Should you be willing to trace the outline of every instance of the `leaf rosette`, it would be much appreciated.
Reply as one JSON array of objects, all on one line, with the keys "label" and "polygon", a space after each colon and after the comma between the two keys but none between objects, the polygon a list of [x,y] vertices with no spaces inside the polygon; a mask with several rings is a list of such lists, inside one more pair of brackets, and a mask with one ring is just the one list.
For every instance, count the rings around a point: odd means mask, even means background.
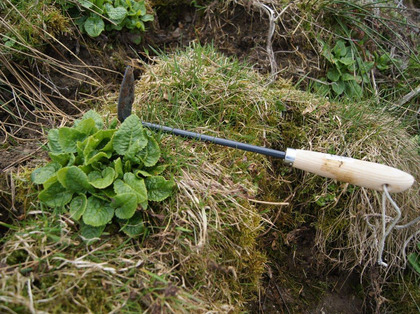
[{"label": "leaf rosette", "polygon": [[36,169],[31,173],[32,183],[43,186],[38,196],[40,201],[51,208],[66,208],[72,219],[79,221],[83,238],[87,239],[100,237],[106,226],[114,221],[119,223],[122,231],[132,238],[147,234],[147,227],[143,220],[146,214],[144,210],[148,207],[150,201],[159,202],[164,200],[172,194],[175,185],[173,180],[167,180],[160,174],[166,169],[167,165],[158,163],[161,156],[159,145],[155,138],[144,129],[139,118],[135,115],[131,115],[122,123],[118,129],[113,128],[105,129],[105,125],[99,114],[91,110],[86,113],[80,120],[75,121],[74,126],[50,130],[48,134],[48,142],[47,147],[51,161],[44,166]]}]

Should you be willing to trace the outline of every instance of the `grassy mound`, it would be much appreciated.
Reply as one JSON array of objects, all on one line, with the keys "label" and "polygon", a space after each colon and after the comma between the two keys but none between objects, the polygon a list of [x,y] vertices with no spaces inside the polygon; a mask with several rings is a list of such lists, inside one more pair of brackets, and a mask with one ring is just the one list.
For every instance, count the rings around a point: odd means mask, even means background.
[{"label": "grassy mound", "polygon": [[[380,200],[377,193],[308,174],[282,166],[278,161],[254,154],[160,134],[162,156],[177,184],[177,193],[165,203],[151,205],[148,214],[152,230],[148,239],[128,240],[116,227],[95,243],[87,245],[81,239],[74,223],[59,211],[49,212],[36,201],[28,179],[29,171],[22,168],[11,176],[10,187],[20,184],[21,195],[13,200],[24,207],[26,220],[15,222],[3,238],[0,255],[2,291],[0,297],[2,308],[16,311],[81,312],[129,311],[198,312],[208,311],[235,312],[246,309],[247,303],[256,298],[271,248],[263,248],[265,233],[276,230],[283,245],[289,233],[303,226],[315,227],[317,250],[343,268],[373,268],[377,257],[376,229],[379,225]],[[282,79],[270,86],[265,84],[265,78],[246,66],[215,51],[212,47],[194,45],[169,57],[161,55],[153,65],[144,65],[144,72],[137,84],[134,108],[142,120],[275,148],[294,147],[352,156],[385,163],[410,172],[419,180],[419,157],[414,143],[399,123],[382,113],[374,112],[368,104],[334,104],[304,92],[298,92]],[[408,229],[394,231],[387,241],[385,257],[392,272],[404,266],[401,250],[404,242],[417,228],[413,226]],[[394,197],[403,210],[403,223],[417,216],[420,200],[418,183],[410,191]],[[110,98],[109,102],[101,111],[111,119],[115,112],[115,98]],[[290,206],[282,207],[283,200],[289,202]],[[406,250],[413,250],[414,245],[409,244]],[[386,214],[394,215],[389,207]]]}]

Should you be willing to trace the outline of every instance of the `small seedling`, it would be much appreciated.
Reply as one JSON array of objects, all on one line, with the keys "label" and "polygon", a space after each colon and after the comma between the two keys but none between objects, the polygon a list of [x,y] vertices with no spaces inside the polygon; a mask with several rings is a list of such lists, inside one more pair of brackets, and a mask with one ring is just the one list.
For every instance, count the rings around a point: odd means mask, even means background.
[{"label": "small seedling", "polygon": [[32,182],[43,186],[38,199],[50,208],[67,208],[71,218],[81,223],[82,236],[88,238],[99,237],[106,226],[115,218],[125,233],[131,237],[135,237],[146,233],[147,229],[143,222],[143,215],[149,201],[162,201],[172,194],[174,184],[173,180],[167,180],[160,174],[166,169],[166,165],[159,164],[160,155],[160,148],[157,142],[150,132],[143,128],[139,119],[136,115],[129,116],[118,129],[114,128],[104,129],[104,123],[98,113],[89,110],[80,120],[75,122],[73,128],[65,127],[50,130],[48,134],[48,148],[51,161],[46,165],[33,171],[31,176]]}]

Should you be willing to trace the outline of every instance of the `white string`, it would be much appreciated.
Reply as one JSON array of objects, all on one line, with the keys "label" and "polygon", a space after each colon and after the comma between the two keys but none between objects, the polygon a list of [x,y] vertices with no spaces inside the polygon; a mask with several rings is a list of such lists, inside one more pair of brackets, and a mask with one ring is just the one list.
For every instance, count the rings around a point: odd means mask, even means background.
[{"label": "white string", "polygon": [[[382,236],[379,243],[378,254],[378,264],[385,267],[388,267],[388,264],[384,262],[382,258],[386,239],[390,233],[394,229],[401,229],[409,227],[419,222],[420,220],[420,216],[416,218],[408,223],[403,225],[396,225],[401,218],[401,210],[395,202],[390,195],[388,191],[387,185],[383,185],[382,206],[382,214],[381,212],[382,220],[382,227],[381,234]],[[386,204],[387,200],[389,201],[397,213],[396,217],[392,221],[386,229]],[[406,260],[405,249],[408,244],[420,231],[417,231],[404,242],[403,249],[403,254],[404,260]]]}]

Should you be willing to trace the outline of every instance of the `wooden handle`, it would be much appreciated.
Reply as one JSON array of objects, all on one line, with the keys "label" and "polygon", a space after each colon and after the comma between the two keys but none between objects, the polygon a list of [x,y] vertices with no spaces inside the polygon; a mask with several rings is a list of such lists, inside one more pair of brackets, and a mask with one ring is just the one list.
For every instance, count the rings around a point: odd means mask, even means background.
[{"label": "wooden handle", "polygon": [[409,174],[400,170],[381,164],[359,160],[351,158],[303,150],[287,149],[286,154],[286,162],[290,163],[293,167],[326,177],[379,191],[383,191],[383,185],[387,185],[389,192],[401,192],[411,187],[414,182],[414,178]]}]

